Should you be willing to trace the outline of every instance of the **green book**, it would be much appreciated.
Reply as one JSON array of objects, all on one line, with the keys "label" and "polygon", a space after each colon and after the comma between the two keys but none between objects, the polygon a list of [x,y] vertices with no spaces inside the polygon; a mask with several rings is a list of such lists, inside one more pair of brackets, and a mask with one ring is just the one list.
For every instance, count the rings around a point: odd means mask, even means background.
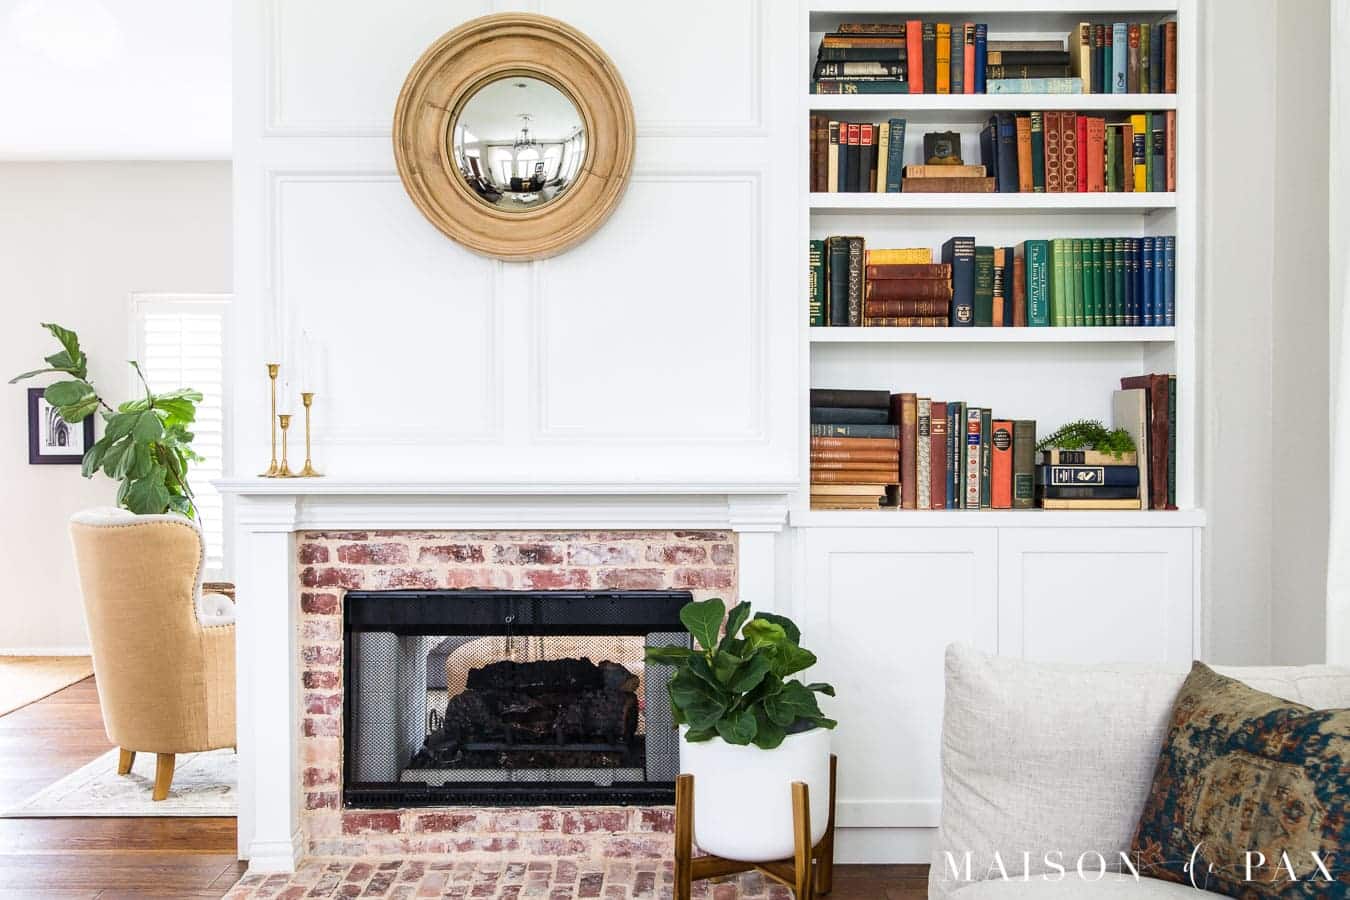
[{"label": "green book", "polygon": [[1049,275],[1050,259],[1049,240],[1027,240],[1023,246],[1023,254],[1025,262],[1027,309],[1027,326],[1050,326],[1050,279]]},{"label": "green book", "polygon": [[979,505],[981,509],[992,509],[992,410],[988,408],[981,408],[980,481]]},{"label": "green book", "polygon": [[975,246],[975,257],[974,324],[976,327],[993,325],[994,264],[994,248],[990,246]]},{"label": "green book", "polygon": [[1082,272],[1083,318],[1081,325],[1088,326],[1093,326],[1096,309],[1096,303],[1091,254],[1092,239],[1085,238],[1081,240]]},{"label": "green book", "polygon": [[1044,127],[1043,112],[1031,111],[1030,116],[1030,125],[1033,192],[1045,193]]},{"label": "green book", "polygon": [[1114,282],[1115,272],[1114,256],[1115,238],[1105,238],[1103,242],[1103,287],[1105,324],[1112,326],[1119,325],[1117,301]]},{"label": "green book", "polygon": [[1092,274],[1093,306],[1093,316],[1091,324],[1095,326],[1104,326],[1109,324],[1106,313],[1104,282],[1104,240],[1099,238],[1093,238],[1091,244]]},{"label": "green book", "polygon": [[1127,320],[1128,312],[1126,304],[1126,280],[1128,276],[1125,256],[1127,243],[1125,238],[1117,238],[1114,243],[1115,295],[1116,299],[1117,323],[1122,326],[1132,324]]},{"label": "green book", "polygon": [[809,326],[820,327],[826,325],[825,312],[825,297],[826,281],[824,261],[824,240],[810,240],[808,262],[808,298]]},{"label": "green book", "polygon": [[1119,125],[1108,125],[1106,130],[1105,179],[1107,192],[1120,192],[1120,185],[1117,175],[1119,162],[1118,155],[1120,135]]},{"label": "green book", "polygon": [[1069,239],[1069,267],[1066,272],[1067,292],[1070,297],[1069,310],[1066,316],[1067,324],[1078,326],[1084,326],[1083,267],[1082,239]]},{"label": "green book", "polygon": [[1066,239],[1054,239],[1051,243],[1051,289],[1050,293],[1051,321],[1053,326],[1060,327],[1070,324],[1068,316],[1068,298],[1066,294],[1066,270],[1068,262],[1068,243]]},{"label": "green book", "polygon": [[1150,75],[1151,31],[1150,23],[1140,23],[1139,58],[1139,81],[1141,93],[1150,93]]}]

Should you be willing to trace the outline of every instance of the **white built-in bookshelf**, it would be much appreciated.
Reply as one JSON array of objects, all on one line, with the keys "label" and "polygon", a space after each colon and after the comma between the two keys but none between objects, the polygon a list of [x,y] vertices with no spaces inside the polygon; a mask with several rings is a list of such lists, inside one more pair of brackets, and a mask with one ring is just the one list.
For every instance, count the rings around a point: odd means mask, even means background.
[{"label": "white built-in bookshelf", "polygon": [[[803,425],[802,486],[792,520],[800,525],[849,527],[877,522],[914,525],[967,523],[973,527],[1001,524],[1188,526],[1203,522],[1197,503],[1197,276],[1198,118],[1197,113],[1198,31],[1194,0],[1137,0],[1133,2],[978,0],[966,3],[937,0],[908,4],[895,0],[805,0],[800,9],[800,63],[797,89],[802,97],[798,137],[802,275],[799,316],[802,352],[809,361],[800,391],[804,423],[811,387],[885,389],[992,408],[999,417],[1036,419],[1039,437],[1071,419],[1089,417],[1112,423],[1112,394],[1123,376],[1165,371],[1177,375],[1177,499],[1181,512],[941,511],[809,511],[809,438]],[[953,235],[974,235],[980,245],[1011,246],[1030,238],[1142,236],[1176,234],[1176,323],[1174,327],[1039,328],[812,328],[807,321],[806,241],[836,235],[863,235],[869,248],[928,246],[936,252]],[[809,189],[809,117],[814,113],[857,122],[907,119],[905,164],[919,163],[925,131],[960,131],[964,160],[979,161],[979,129],[993,111],[1057,110],[1109,113],[1177,110],[1177,191],[1168,193],[890,194],[812,193]],[[815,95],[810,92],[811,68],[821,36],[843,22],[909,20],[986,21],[992,38],[1064,38],[1080,21],[1179,21],[1176,94],[997,95]]]}]

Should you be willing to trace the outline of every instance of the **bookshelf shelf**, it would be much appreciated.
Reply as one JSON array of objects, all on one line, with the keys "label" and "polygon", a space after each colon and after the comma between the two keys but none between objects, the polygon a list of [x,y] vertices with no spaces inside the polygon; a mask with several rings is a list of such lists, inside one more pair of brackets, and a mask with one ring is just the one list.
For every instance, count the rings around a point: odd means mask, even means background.
[{"label": "bookshelf shelf", "polygon": [[890,0],[814,0],[809,4],[812,14],[836,16],[848,14],[892,16],[908,5],[918,17],[936,18],[940,14],[959,14],[965,17],[986,13],[1003,14],[1014,12],[1019,15],[1032,16],[1039,14],[1067,14],[1089,16],[1100,16],[1125,12],[1136,13],[1176,13],[1179,8],[1179,0],[1027,0],[1013,4],[996,0],[925,0],[920,4],[906,4]]},{"label": "bookshelf shelf", "polygon": [[1020,344],[1147,343],[1170,343],[1176,339],[1176,329],[1172,327],[1090,327],[944,328],[864,327],[842,328],[809,328],[809,341],[814,344],[841,343],[957,343]]},{"label": "bookshelf shelf", "polygon": [[953,122],[982,122],[991,111],[1059,110],[1122,112],[1172,110],[1177,109],[1177,94],[965,94],[959,95],[909,94],[808,94],[806,104],[810,111],[927,113],[944,115],[930,115],[923,118]]},{"label": "bookshelf shelf", "polygon": [[808,193],[808,206],[811,211],[823,213],[880,213],[932,211],[947,213],[963,211],[988,212],[1079,212],[1136,214],[1176,208],[1177,203],[1176,193],[1140,192],[1118,192],[1114,193],[983,193],[957,194],[883,193]]},{"label": "bookshelf shelf", "polygon": [[799,527],[882,527],[886,528],[907,527],[933,528],[954,527],[1074,527],[1186,528],[1205,525],[1205,511],[1196,509],[1171,511],[1151,510],[1082,511],[1072,510],[946,510],[920,511],[889,508],[876,510],[826,510],[810,509],[794,510],[790,516],[791,525]]}]

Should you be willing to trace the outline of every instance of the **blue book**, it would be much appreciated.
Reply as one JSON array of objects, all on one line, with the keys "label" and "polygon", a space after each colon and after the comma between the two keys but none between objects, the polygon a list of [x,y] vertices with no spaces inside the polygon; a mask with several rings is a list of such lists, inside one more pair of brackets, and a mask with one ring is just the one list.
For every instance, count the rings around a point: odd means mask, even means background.
[{"label": "blue book", "polygon": [[1154,307],[1154,325],[1159,326],[1167,325],[1166,277],[1165,239],[1161,236],[1154,238],[1153,271],[1154,285],[1153,289]]},{"label": "blue book", "polygon": [[1153,326],[1157,324],[1156,317],[1156,308],[1154,294],[1154,237],[1145,237],[1141,239],[1140,254],[1140,289],[1139,293],[1142,297],[1141,308],[1142,315],[1140,324],[1144,326]]},{"label": "blue book", "polygon": [[1176,265],[1175,242],[1175,236],[1165,236],[1164,241],[1164,326],[1175,326],[1175,269]]},{"label": "blue book", "polygon": [[967,327],[974,325],[975,282],[975,237],[951,237],[943,244],[941,254],[942,262],[952,266],[952,298],[950,312],[950,326]]},{"label": "blue book", "polygon": [[905,138],[906,120],[902,118],[892,118],[888,120],[889,128],[887,159],[885,165],[886,177],[885,192],[890,193],[901,193],[903,170],[903,157]]},{"label": "blue book", "polygon": [[1000,192],[1019,192],[1018,156],[1016,120],[1011,112],[1000,112],[995,115],[997,148],[995,158],[997,166],[996,177],[996,190]]},{"label": "blue book", "polygon": [[1105,465],[1101,466],[1081,465],[1037,465],[1035,473],[1035,484],[1045,486],[1065,486],[1086,485],[1109,486],[1139,486],[1139,467],[1135,465]]},{"label": "blue book", "polygon": [[981,94],[986,92],[987,41],[988,27],[986,23],[977,23],[975,27],[974,66],[974,76],[975,80],[974,93]]},{"label": "blue book", "polygon": [[1038,77],[1032,78],[991,79],[986,81],[986,94],[1082,94],[1082,79],[1077,77]]},{"label": "blue book", "polygon": [[1127,93],[1128,89],[1127,75],[1128,61],[1128,23],[1114,23],[1112,27],[1113,31],[1112,62],[1112,83],[1111,92],[1120,94]]},{"label": "blue book", "polygon": [[1164,77],[1164,28],[1160,25],[1154,28],[1149,53],[1149,93],[1163,93],[1162,89]]}]

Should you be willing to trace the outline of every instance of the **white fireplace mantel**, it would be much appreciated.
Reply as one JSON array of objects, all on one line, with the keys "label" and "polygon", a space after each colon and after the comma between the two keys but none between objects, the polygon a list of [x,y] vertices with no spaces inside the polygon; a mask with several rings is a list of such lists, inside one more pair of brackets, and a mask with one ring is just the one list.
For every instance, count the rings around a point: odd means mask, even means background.
[{"label": "white fireplace mantel", "polygon": [[776,607],[776,536],[786,525],[791,484],[703,485],[613,482],[597,483],[470,483],[334,478],[294,479],[234,478],[215,482],[220,492],[235,497],[232,554],[239,602],[236,627],[240,806],[238,823],[239,853],[254,871],[292,871],[301,858],[299,724],[296,533],[311,530],[560,530],[725,529],[738,533],[738,597],[770,611]]}]

